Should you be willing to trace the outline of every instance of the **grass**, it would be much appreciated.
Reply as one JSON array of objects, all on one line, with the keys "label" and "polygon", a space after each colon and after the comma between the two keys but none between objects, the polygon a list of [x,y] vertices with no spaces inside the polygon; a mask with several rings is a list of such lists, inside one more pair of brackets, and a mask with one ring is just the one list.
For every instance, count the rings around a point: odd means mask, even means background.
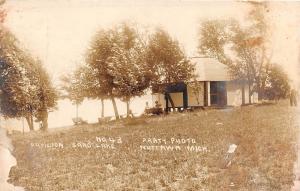
[{"label": "grass", "polygon": [[[289,190],[293,182],[293,164],[296,159],[296,146],[297,137],[295,108],[287,107],[287,102],[274,105],[238,107],[227,110],[212,110],[173,114],[166,116],[145,118],[141,118],[130,121],[113,122],[101,125],[86,125],[64,130],[58,130],[46,133],[39,132],[24,134],[17,134],[11,135],[15,146],[15,155],[18,161],[18,166],[13,168],[10,175],[12,184],[23,186],[31,191],[45,191],[78,190],[82,191],[105,190],[230,190]],[[195,139],[197,145],[206,147],[210,152],[191,152],[185,149],[178,151],[146,151],[140,149],[140,145],[146,145],[151,143],[143,143],[143,138],[149,138],[166,139],[169,146],[171,138],[184,139]],[[96,136],[123,140],[120,144],[115,142],[115,148],[95,148],[96,143]],[[224,168],[224,158],[229,146],[234,143],[238,146],[229,167]],[[63,143],[64,148],[50,148],[32,147],[30,143]],[[80,148],[86,146],[82,143],[91,143],[93,148]],[[174,144],[185,148],[186,144]],[[74,148],[74,144],[80,147]]]}]

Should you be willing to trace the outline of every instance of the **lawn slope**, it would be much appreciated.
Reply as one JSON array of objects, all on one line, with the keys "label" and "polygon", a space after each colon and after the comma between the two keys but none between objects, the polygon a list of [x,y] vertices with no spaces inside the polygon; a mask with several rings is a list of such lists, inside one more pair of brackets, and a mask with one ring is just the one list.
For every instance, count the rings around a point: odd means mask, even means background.
[{"label": "lawn slope", "polygon": [[[182,113],[159,117],[141,118],[133,120],[127,120],[100,125],[86,125],[64,130],[51,131],[47,133],[38,132],[12,135],[18,166],[13,169],[10,177],[13,184],[23,186],[31,191],[45,191],[78,190],[82,191],[103,190],[289,190],[293,182],[293,164],[296,159],[295,148],[297,137],[295,118],[295,109],[282,104],[262,106],[251,106],[222,110],[211,110],[187,113]],[[230,167],[224,167],[224,158],[230,144],[236,144],[237,148]],[[161,146],[180,146],[180,150],[167,150]],[[204,149],[202,150],[187,150],[188,145]],[[144,147],[152,150],[142,150],[140,146],[159,146],[157,147]],[[182,141],[193,140],[194,142],[189,144]],[[160,138],[167,142],[158,142]],[[57,144],[64,144],[62,148]],[[179,139],[172,144],[175,139]]]}]

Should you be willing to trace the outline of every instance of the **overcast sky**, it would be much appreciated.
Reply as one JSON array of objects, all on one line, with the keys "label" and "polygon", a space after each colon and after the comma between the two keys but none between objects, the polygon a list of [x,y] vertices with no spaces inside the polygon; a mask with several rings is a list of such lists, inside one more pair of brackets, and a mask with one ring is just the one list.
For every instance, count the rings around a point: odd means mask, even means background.
[{"label": "overcast sky", "polygon": [[[237,19],[243,21],[248,10],[248,4],[239,2],[208,2],[174,1],[130,1],[64,0],[54,0],[50,1],[44,0],[7,0],[6,6],[8,10],[8,15],[5,26],[9,27],[25,47],[31,51],[33,55],[40,57],[55,80],[63,73],[71,70],[81,61],[90,41],[92,35],[100,28],[106,28],[123,21],[130,21],[135,22],[144,26],[162,26],[174,37],[180,42],[189,56],[196,56],[196,48],[198,44],[197,34],[201,20],[205,19],[220,18],[228,18],[232,17]],[[269,14],[273,35],[271,39],[273,50],[273,61],[282,64],[289,74],[292,79],[296,80],[299,62],[300,20],[300,3],[273,3]]]}]

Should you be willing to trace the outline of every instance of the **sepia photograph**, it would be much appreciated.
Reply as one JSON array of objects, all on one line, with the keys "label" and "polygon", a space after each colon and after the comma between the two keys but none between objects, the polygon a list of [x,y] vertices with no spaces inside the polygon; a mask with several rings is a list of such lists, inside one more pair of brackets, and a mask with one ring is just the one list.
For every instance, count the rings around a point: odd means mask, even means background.
[{"label": "sepia photograph", "polygon": [[187,0],[0,0],[0,191],[196,191],[300,191],[300,108],[298,104],[300,95],[300,1],[243,1],[225,0],[221,1]]}]

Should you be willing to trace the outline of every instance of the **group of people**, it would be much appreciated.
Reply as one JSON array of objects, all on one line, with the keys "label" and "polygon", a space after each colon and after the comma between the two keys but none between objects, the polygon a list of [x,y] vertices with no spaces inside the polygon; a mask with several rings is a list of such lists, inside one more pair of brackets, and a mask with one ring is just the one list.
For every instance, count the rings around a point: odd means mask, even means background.
[{"label": "group of people", "polygon": [[144,112],[146,114],[150,114],[159,115],[163,113],[163,110],[160,103],[157,101],[155,101],[155,106],[151,108],[150,109],[149,104],[147,101],[146,104]]}]

